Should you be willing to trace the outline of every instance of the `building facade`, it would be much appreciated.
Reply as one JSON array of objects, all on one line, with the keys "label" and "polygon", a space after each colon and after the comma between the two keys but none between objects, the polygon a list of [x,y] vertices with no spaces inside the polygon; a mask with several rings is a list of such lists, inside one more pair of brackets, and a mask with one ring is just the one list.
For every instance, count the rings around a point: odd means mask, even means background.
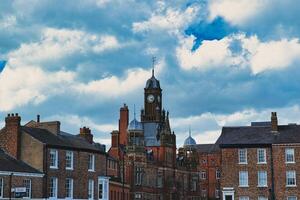
[{"label": "building facade", "polygon": [[266,200],[268,199],[293,200],[300,198],[300,189],[296,182],[299,178],[300,156],[300,150],[299,146],[300,138],[300,126],[295,124],[283,125],[278,125],[277,115],[274,111],[271,116],[271,122],[253,122],[251,126],[237,127],[224,127],[221,135],[217,142],[221,149],[221,165],[222,173],[221,178],[222,198],[225,200],[247,200],[251,199]]},{"label": "building facade", "polygon": [[[98,199],[109,200],[109,179],[106,175],[106,165],[107,155],[105,151],[105,146],[94,142],[90,129],[85,127],[81,128],[78,135],[73,135],[60,130],[60,122],[56,121],[52,122],[40,122],[39,118],[35,121],[31,121],[22,127],[21,122],[21,117],[16,114],[9,114],[5,120],[5,126],[0,132],[0,146],[6,153],[18,162],[25,163],[43,175],[39,180],[39,189],[38,193],[40,197],[52,199]],[[32,195],[35,195],[35,191],[32,186]],[[37,180],[32,180],[32,184],[36,184]],[[5,189],[7,189],[7,184],[5,184]],[[7,177],[4,181],[7,183]]]}]

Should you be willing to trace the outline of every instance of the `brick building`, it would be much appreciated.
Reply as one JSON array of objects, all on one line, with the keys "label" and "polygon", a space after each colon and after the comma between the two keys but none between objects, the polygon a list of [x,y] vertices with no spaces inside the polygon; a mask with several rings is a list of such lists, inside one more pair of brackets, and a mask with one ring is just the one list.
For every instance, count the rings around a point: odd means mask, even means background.
[{"label": "brick building", "polygon": [[105,200],[109,199],[109,180],[106,174],[106,165],[107,155],[105,151],[105,146],[94,142],[90,129],[85,127],[81,128],[79,134],[75,135],[64,132],[60,130],[60,122],[56,121],[50,122],[40,122],[39,118],[35,121],[31,121],[22,127],[21,122],[21,117],[16,114],[9,114],[5,119],[5,126],[0,132],[0,147],[10,156],[18,162],[22,162],[27,164],[44,174],[44,177],[40,181],[39,188],[43,198],[57,199],[58,198],[83,199],[101,199]]},{"label": "brick building", "polygon": [[[220,150],[214,145],[205,146],[197,145],[191,136],[185,141],[185,145],[177,151],[176,144],[176,135],[171,129],[169,118],[169,113],[163,109],[162,98],[162,90],[159,82],[155,77],[153,72],[151,78],[147,80],[144,92],[144,107],[141,111],[140,118],[140,122],[136,117],[135,110],[133,119],[129,121],[129,110],[126,104],[120,109],[119,129],[111,132],[111,147],[107,153],[116,160],[119,172],[118,174],[122,182],[129,185],[130,199],[147,199],[151,200],[178,199],[186,200],[209,199],[215,199],[219,197],[215,195],[219,190],[219,180],[217,180],[215,175],[220,165]],[[128,198],[126,193],[122,193],[122,196],[113,196],[113,200],[125,199]],[[204,170],[207,174],[207,178],[201,178],[201,174]],[[198,161],[206,159],[207,163],[202,163]]]},{"label": "brick building", "polygon": [[14,158],[0,149],[0,199],[5,199],[21,197],[34,199],[38,199],[43,197],[42,191],[38,189],[43,182],[43,178],[44,174],[21,161]]},{"label": "brick building", "polygon": [[220,146],[221,150],[221,163],[222,173],[221,180],[222,196],[224,200],[231,200],[236,199],[240,200],[259,199],[257,200],[278,199],[295,200],[300,197],[300,189],[297,183],[297,178],[299,181],[300,159],[300,126],[295,124],[283,125],[278,125],[277,115],[274,111],[271,116],[271,122],[253,122],[251,126],[235,127],[224,127],[221,135],[217,142]]}]

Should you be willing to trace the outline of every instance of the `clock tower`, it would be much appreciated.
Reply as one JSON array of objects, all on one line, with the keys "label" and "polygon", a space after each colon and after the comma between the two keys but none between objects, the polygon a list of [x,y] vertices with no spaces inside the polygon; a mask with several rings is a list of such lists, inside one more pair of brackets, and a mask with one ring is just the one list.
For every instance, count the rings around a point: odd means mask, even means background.
[{"label": "clock tower", "polygon": [[141,117],[141,121],[144,122],[159,122],[161,121],[162,111],[162,89],[160,88],[160,84],[158,80],[155,78],[154,73],[154,69],[152,69],[152,76],[151,78],[147,80],[146,85],[144,89],[144,110],[142,110]]}]

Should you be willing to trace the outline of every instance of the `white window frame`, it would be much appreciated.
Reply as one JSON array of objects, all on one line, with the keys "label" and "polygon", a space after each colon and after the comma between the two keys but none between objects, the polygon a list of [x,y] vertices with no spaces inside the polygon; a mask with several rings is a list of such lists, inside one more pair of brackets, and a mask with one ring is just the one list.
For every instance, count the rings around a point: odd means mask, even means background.
[{"label": "white window frame", "polygon": [[221,170],[217,169],[216,172],[216,179],[220,179],[221,177]]},{"label": "white window frame", "polygon": [[[239,187],[249,187],[248,172],[249,171],[239,171]],[[244,179],[245,177],[245,182],[247,183],[244,184],[240,184],[243,182],[241,178],[242,178],[242,174],[246,175],[245,176]]]},{"label": "white window frame", "polygon": [[[101,200],[109,200],[109,181],[108,177],[99,177],[98,180],[98,199]],[[100,198],[99,190],[99,186],[102,185],[102,198]]]},{"label": "white window frame", "polygon": [[[266,153],[266,149],[264,148],[260,148],[258,149],[257,150],[257,160],[258,164],[266,164],[267,162]],[[260,161],[260,153],[262,150],[263,154],[264,161]]]},{"label": "white window frame", "polygon": [[[258,177],[258,187],[268,187],[267,180],[267,171],[258,171],[257,175]],[[266,179],[265,180],[265,183],[263,184],[262,178]]]},{"label": "white window frame", "polygon": [[[66,170],[73,170],[74,164],[73,166],[74,160],[74,155],[73,151],[66,151],[66,166]],[[68,159],[67,158],[70,156],[71,161],[70,159],[71,165],[72,166],[67,166],[67,161]],[[70,155],[68,155],[69,153]]]},{"label": "white window frame", "polygon": [[220,190],[219,189],[215,189],[215,198],[220,198]]},{"label": "white window frame", "polygon": [[[296,187],[297,185],[296,171],[294,170],[289,170],[291,171],[286,171],[286,187]],[[293,178],[295,183],[296,184],[291,184],[287,183],[290,182],[288,180],[289,178]],[[292,174],[293,177],[288,177]]]},{"label": "white window frame", "polygon": [[[89,179],[88,181],[88,199],[90,200],[94,199],[94,180],[93,179]],[[90,199],[89,197],[90,195],[91,197]]]},{"label": "white window frame", "polygon": [[[247,161],[247,149],[245,148],[240,148],[242,149],[238,149],[238,160],[239,162],[237,163],[242,164],[248,164]],[[245,161],[241,161],[241,156],[242,154],[240,153],[244,152],[245,156]]]},{"label": "white window frame", "polygon": [[297,200],[297,196],[289,196],[288,195],[287,200]]},{"label": "white window frame", "polygon": [[[66,178],[65,186],[66,198],[67,199],[73,199],[73,190],[74,192],[73,187],[73,179],[71,178]],[[70,188],[67,188],[67,181],[71,181],[70,182],[69,184]],[[67,191],[70,190],[69,193],[70,191],[70,196],[67,196]]]},{"label": "white window frame", "polygon": [[[289,164],[290,163],[295,163],[295,152],[294,148],[286,148],[285,151],[285,163]],[[288,158],[288,151],[291,151],[293,157],[293,161],[289,161],[287,160]]]},{"label": "white window frame", "polygon": [[260,196],[259,195],[258,200],[268,200],[268,198],[264,196]]},{"label": "white window frame", "polygon": [[241,196],[240,195],[239,200],[249,200],[249,196]]},{"label": "white window frame", "polygon": [[[53,169],[58,169],[58,150],[54,149],[50,149],[50,155],[49,153],[50,159],[50,168]],[[55,158],[54,165],[51,165],[51,161],[52,163],[51,158],[52,153],[56,154],[55,155]]]},{"label": "white window frame", "polygon": [[4,183],[4,179],[2,178],[0,178],[0,187],[1,185],[0,190],[0,198],[3,198],[3,193]]},{"label": "white window frame", "polygon": [[[95,171],[95,155],[93,154],[89,154],[88,159],[88,171],[93,172]],[[92,164],[92,168],[90,168],[90,162],[92,161],[91,166]],[[90,155],[92,159],[91,161],[90,159]]]},{"label": "white window frame", "polygon": [[[58,193],[58,179],[55,177],[51,177],[50,180],[50,186],[49,195],[50,199],[57,199]],[[51,196],[51,188],[54,188],[53,196]],[[52,179],[54,182],[53,181],[54,185],[52,185]]]},{"label": "white window frame", "polygon": [[201,171],[201,178],[202,180],[206,180],[207,179],[206,172],[207,171]]},{"label": "white window frame", "polygon": [[26,195],[27,193],[27,188],[25,184],[25,181],[28,181],[29,183],[29,187],[28,196],[27,196],[23,198],[27,198],[31,199],[32,187],[31,179],[24,179],[23,182],[24,187],[26,187]]}]

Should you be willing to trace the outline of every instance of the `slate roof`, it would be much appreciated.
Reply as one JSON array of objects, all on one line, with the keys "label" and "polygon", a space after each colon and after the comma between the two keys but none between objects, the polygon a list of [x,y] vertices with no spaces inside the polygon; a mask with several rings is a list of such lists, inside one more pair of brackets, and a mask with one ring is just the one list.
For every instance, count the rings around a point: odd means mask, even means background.
[{"label": "slate roof", "polygon": [[217,144],[199,144],[195,145],[196,148],[199,153],[212,153],[216,152],[220,150],[219,147],[219,145]]},{"label": "slate roof", "polygon": [[11,172],[31,173],[38,174],[42,174],[41,172],[37,170],[20,160],[17,160],[12,157],[6,153],[1,149],[0,150],[0,171]]},{"label": "slate roof", "polygon": [[296,143],[300,143],[300,125],[279,125],[278,128],[278,132],[272,132],[270,126],[252,126],[230,127],[223,127],[221,136],[219,138],[216,143],[224,147],[228,146],[249,145],[268,145],[275,144]]},{"label": "slate roof", "polygon": [[85,140],[85,139],[75,135],[70,134],[65,132],[61,132],[57,135],[54,134],[45,129],[22,126],[22,130],[41,142],[48,145],[56,147],[66,148],[83,150],[96,152],[105,154],[105,149],[103,152],[103,149],[99,147],[96,143],[92,144],[91,144]]}]

